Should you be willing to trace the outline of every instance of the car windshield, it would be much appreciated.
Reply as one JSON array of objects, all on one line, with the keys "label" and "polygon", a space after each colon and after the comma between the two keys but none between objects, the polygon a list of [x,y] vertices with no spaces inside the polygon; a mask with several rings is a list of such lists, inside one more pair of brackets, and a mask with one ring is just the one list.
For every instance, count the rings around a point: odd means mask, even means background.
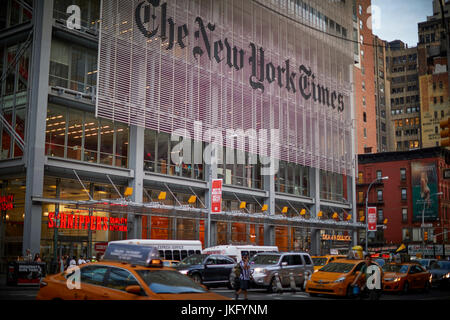
[{"label": "car windshield", "polygon": [[251,264],[271,265],[277,264],[280,258],[280,256],[278,255],[255,255],[250,261]]},{"label": "car windshield", "polygon": [[351,271],[354,266],[354,264],[348,263],[330,262],[332,263],[329,263],[320,269],[318,270],[321,272],[330,272],[343,273],[347,273]]},{"label": "car windshield", "polygon": [[423,267],[427,267],[428,261],[429,260],[418,260],[418,261]]},{"label": "car windshield", "polygon": [[200,254],[196,254],[185,258],[178,264],[178,266],[189,265],[195,265],[202,264],[207,255]]},{"label": "car windshield", "polygon": [[407,273],[408,269],[408,265],[389,264],[388,264],[386,266],[385,264],[382,268],[384,272],[388,272],[403,273]]},{"label": "car windshield", "polygon": [[183,275],[177,271],[171,270],[137,270],[137,272],[143,280],[149,287],[152,292],[159,294],[172,294],[195,293],[203,293],[207,292],[204,288],[197,284],[189,278],[187,276]]},{"label": "car windshield", "polygon": [[313,262],[315,266],[322,266],[326,264],[327,258],[312,258]]}]

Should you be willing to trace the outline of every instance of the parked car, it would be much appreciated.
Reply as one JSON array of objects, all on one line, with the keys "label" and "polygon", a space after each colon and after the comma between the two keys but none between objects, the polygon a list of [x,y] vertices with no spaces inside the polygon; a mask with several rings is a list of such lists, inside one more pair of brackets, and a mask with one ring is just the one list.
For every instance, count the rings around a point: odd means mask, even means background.
[{"label": "parked car", "polygon": [[231,288],[231,285],[229,279],[231,271],[236,263],[232,258],[224,255],[210,254],[195,254],[183,259],[177,266],[173,267],[181,273],[190,277],[196,282],[209,287],[216,286],[227,286]]},{"label": "parked car", "polygon": [[[353,289],[351,285],[360,272],[362,272],[366,265],[366,261],[359,259],[339,259],[327,264],[312,275],[311,279],[307,282],[305,290],[311,296],[316,296],[320,294],[342,296],[353,297]],[[365,281],[365,274],[363,273],[358,279],[356,285],[361,288]]]},{"label": "parked car", "polygon": [[433,287],[446,288],[450,288],[450,261],[436,261],[430,266],[430,270],[429,270],[432,276],[432,283],[431,283]]},{"label": "parked car", "polygon": [[176,260],[162,260],[164,266],[167,267],[173,267],[178,265],[180,261]]},{"label": "parked car", "polygon": [[170,268],[164,267],[156,247],[122,244],[109,245],[102,262],[89,263],[69,268],[66,272],[48,276],[41,281],[40,288],[36,300],[221,300],[226,298],[221,295],[209,291],[204,287],[196,283],[189,278]]},{"label": "parked car", "polygon": [[383,278],[383,291],[397,292],[408,293],[412,289],[420,289],[425,291],[429,290],[431,286],[430,281],[431,277],[431,273],[419,264],[415,263],[388,263],[383,266],[384,275]]},{"label": "parked car", "polygon": [[417,259],[412,262],[418,263],[424,267],[425,269],[429,270],[431,264],[437,261],[437,259]]},{"label": "parked car", "polygon": [[251,285],[254,287],[260,287],[267,288],[270,293],[278,289],[278,285],[277,276],[282,287],[290,287],[292,278],[293,278],[296,288],[303,288],[305,280],[308,276],[314,273],[314,266],[311,258],[308,253],[302,253],[291,252],[287,253],[257,253],[250,261],[252,277]]},{"label": "parked car", "polygon": [[324,256],[312,256],[312,258],[314,265],[314,270],[315,272],[325,265],[337,259],[344,259],[348,256],[342,255],[326,255]]}]

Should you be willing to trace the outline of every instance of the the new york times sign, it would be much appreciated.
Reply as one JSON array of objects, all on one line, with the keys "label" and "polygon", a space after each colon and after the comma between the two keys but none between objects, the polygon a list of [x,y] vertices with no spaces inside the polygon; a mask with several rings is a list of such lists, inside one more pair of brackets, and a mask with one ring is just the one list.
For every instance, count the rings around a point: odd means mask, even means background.
[{"label": "the new york times sign", "polygon": [[[231,44],[228,38],[220,39],[213,41],[211,34],[217,29],[214,23],[204,21],[200,16],[195,17],[196,30],[189,30],[186,23],[180,24],[172,17],[167,14],[167,3],[163,3],[159,0],[147,0],[139,3],[136,8],[134,17],[136,24],[140,31],[146,38],[150,39],[159,37],[163,42],[167,42],[164,50],[173,50],[176,45],[183,49],[187,49],[186,40],[190,32],[194,32],[194,37],[201,42],[203,46],[197,45],[192,48],[192,54],[196,59],[206,54],[210,60],[216,63],[225,63],[229,68],[233,68],[237,71],[244,68],[245,62],[251,66],[251,74],[248,80],[251,88],[264,92],[266,85],[277,85],[292,93],[299,92],[305,100],[313,99],[314,101],[341,112],[345,109],[343,94],[329,88],[315,81],[315,75],[310,68],[304,65],[292,66],[288,58],[282,65],[277,65],[270,61],[266,61],[264,48],[250,42],[248,46],[250,52]],[[160,17],[155,16],[153,9],[160,6],[161,12]]]},{"label": "the new york times sign", "polygon": [[[277,13],[279,2],[265,0],[260,2],[275,7],[272,11],[255,1],[241,0],[188,1],[160,0],[102,0],[99,46],[96,116],[170,134],[186,130],[181,136],[208,143],[216,140],[219,145],[246,151],[261,156],[271,155],[277,159],[339,173],[352,174],[351,123],[351,71],[353,60],[353,51],[350,43],[310,29]],[[341,2],[329,4],[335,7],[335,19],[347,12]],[[237,141],[241,134],[228,134],[231,130],[244,132],[245,137],[239,146]],[[279,134],[274,140],[270,133],[277,130]],[[279,156],[271,154],[272,150],[279,150]],[[230,146],[227,139],[234,140]]]}]

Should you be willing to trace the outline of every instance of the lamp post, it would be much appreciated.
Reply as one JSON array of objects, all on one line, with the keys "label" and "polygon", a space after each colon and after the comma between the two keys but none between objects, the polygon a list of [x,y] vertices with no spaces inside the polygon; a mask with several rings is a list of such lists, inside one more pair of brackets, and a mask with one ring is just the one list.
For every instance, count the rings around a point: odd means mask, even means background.
[{"label": "lamp post", "polygon": [[368,252],[368,197],[370,189],[374,183],[380,180],[388,180],[389,178],[388,176],[384,176],[386,177],[377,178],[370,183],[366,193],[365,210],[366,231],[365,236],[365,250],[367,254]]},{"label": "lamp post", "polygon": [[[425,241],[424,237],[425,229],[424,218],[425,206],[426,202],[427,201],[423,200],[424,203],[422,213],[422,222],[421,226],[422,232],[422,251],[423,259],[425,256]],[[430,195],[430,200],[431,202],[431,197],[437,195],[442,195],[443,193],[444,192],[439,192]]]}]

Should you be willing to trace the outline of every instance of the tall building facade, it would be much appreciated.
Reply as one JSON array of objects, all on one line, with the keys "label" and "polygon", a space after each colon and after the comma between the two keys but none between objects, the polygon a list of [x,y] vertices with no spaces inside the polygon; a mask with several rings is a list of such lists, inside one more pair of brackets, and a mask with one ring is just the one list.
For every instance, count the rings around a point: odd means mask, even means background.
[{"label": "tall building facade", "polygon": [[419,41],[418,46],[419,75],[421,104],[421,129],[422,143],[423,147],[428,147],[439,146],[441,141],[439,125],[440,121],[450,118],[450,109],[448,59],[448,32],[450,24],[450,16],[448,12],[450,5],[448,1],[444,7],[444,17],[441,13],[441,8],[438,1],[433,1],[433,16],[427,17],[427,21],[422,22],[418,24]]},{"label": "tall building facade", "polygon": [[386,61],[388,76],[390,83],[390,129],[392,133],[390,136],[390,144],[393,149],[389,151],[402,151],[421,148],[420,135],[420,107],[419,88],[417,64],[417,47],[408,48],[401,40],[396,40],[388,43],[386,57]]},{"label": "tall building facade", "polygon": [[[309,250],[313,253],[327,253],[330,248],[349,247],[357,241],[356,231],[364,227],[353,214],[355,194],[354,104],[351,87],[354,61],[350,32],[352,28],[352,4],[347,1],[188,1],[184,2],[110,1],[80,1],[80,25],[74,18],[70,0],[15,1],[3,0],[0,21],[1,104],[1,152],[0,169],[1,191],[5,204],[2,208],[0,254],[3,262],[21,255],[28,247],[48,261],[60,254],[95,255],[96,245],[118,239],[132,238],[201,240],[204,246],[232,243],[275,244],[282,250]],[[211,213],[212,179],[223,179],[221,212]],[[329,240],[329,234],[350,235],[351,241],[343,242]]]},{"label": "tall building facade", "polygon": [[375,88],[376,119],[377,137],[377,148],[378,152],[387,152],[388,150],[392,150],[389,137],[392,134],[391,129],[390,96],[391,92],[387,69],[386,58],[387,42],[375,36],[373,45],[374,49],[374,56]]},{"label": "tall building facade", "polygon": [[356,126],[356,136],[357,150],[358,154],[377,152],[377,113],[376,106],[377,102],[375,96],[376,88],[374,71],[374,37],[372,33],[371,18],[371,0],[355,0],[353,3],[353,27],[354,53],[355,58],[354,75],[355,112]]}]

